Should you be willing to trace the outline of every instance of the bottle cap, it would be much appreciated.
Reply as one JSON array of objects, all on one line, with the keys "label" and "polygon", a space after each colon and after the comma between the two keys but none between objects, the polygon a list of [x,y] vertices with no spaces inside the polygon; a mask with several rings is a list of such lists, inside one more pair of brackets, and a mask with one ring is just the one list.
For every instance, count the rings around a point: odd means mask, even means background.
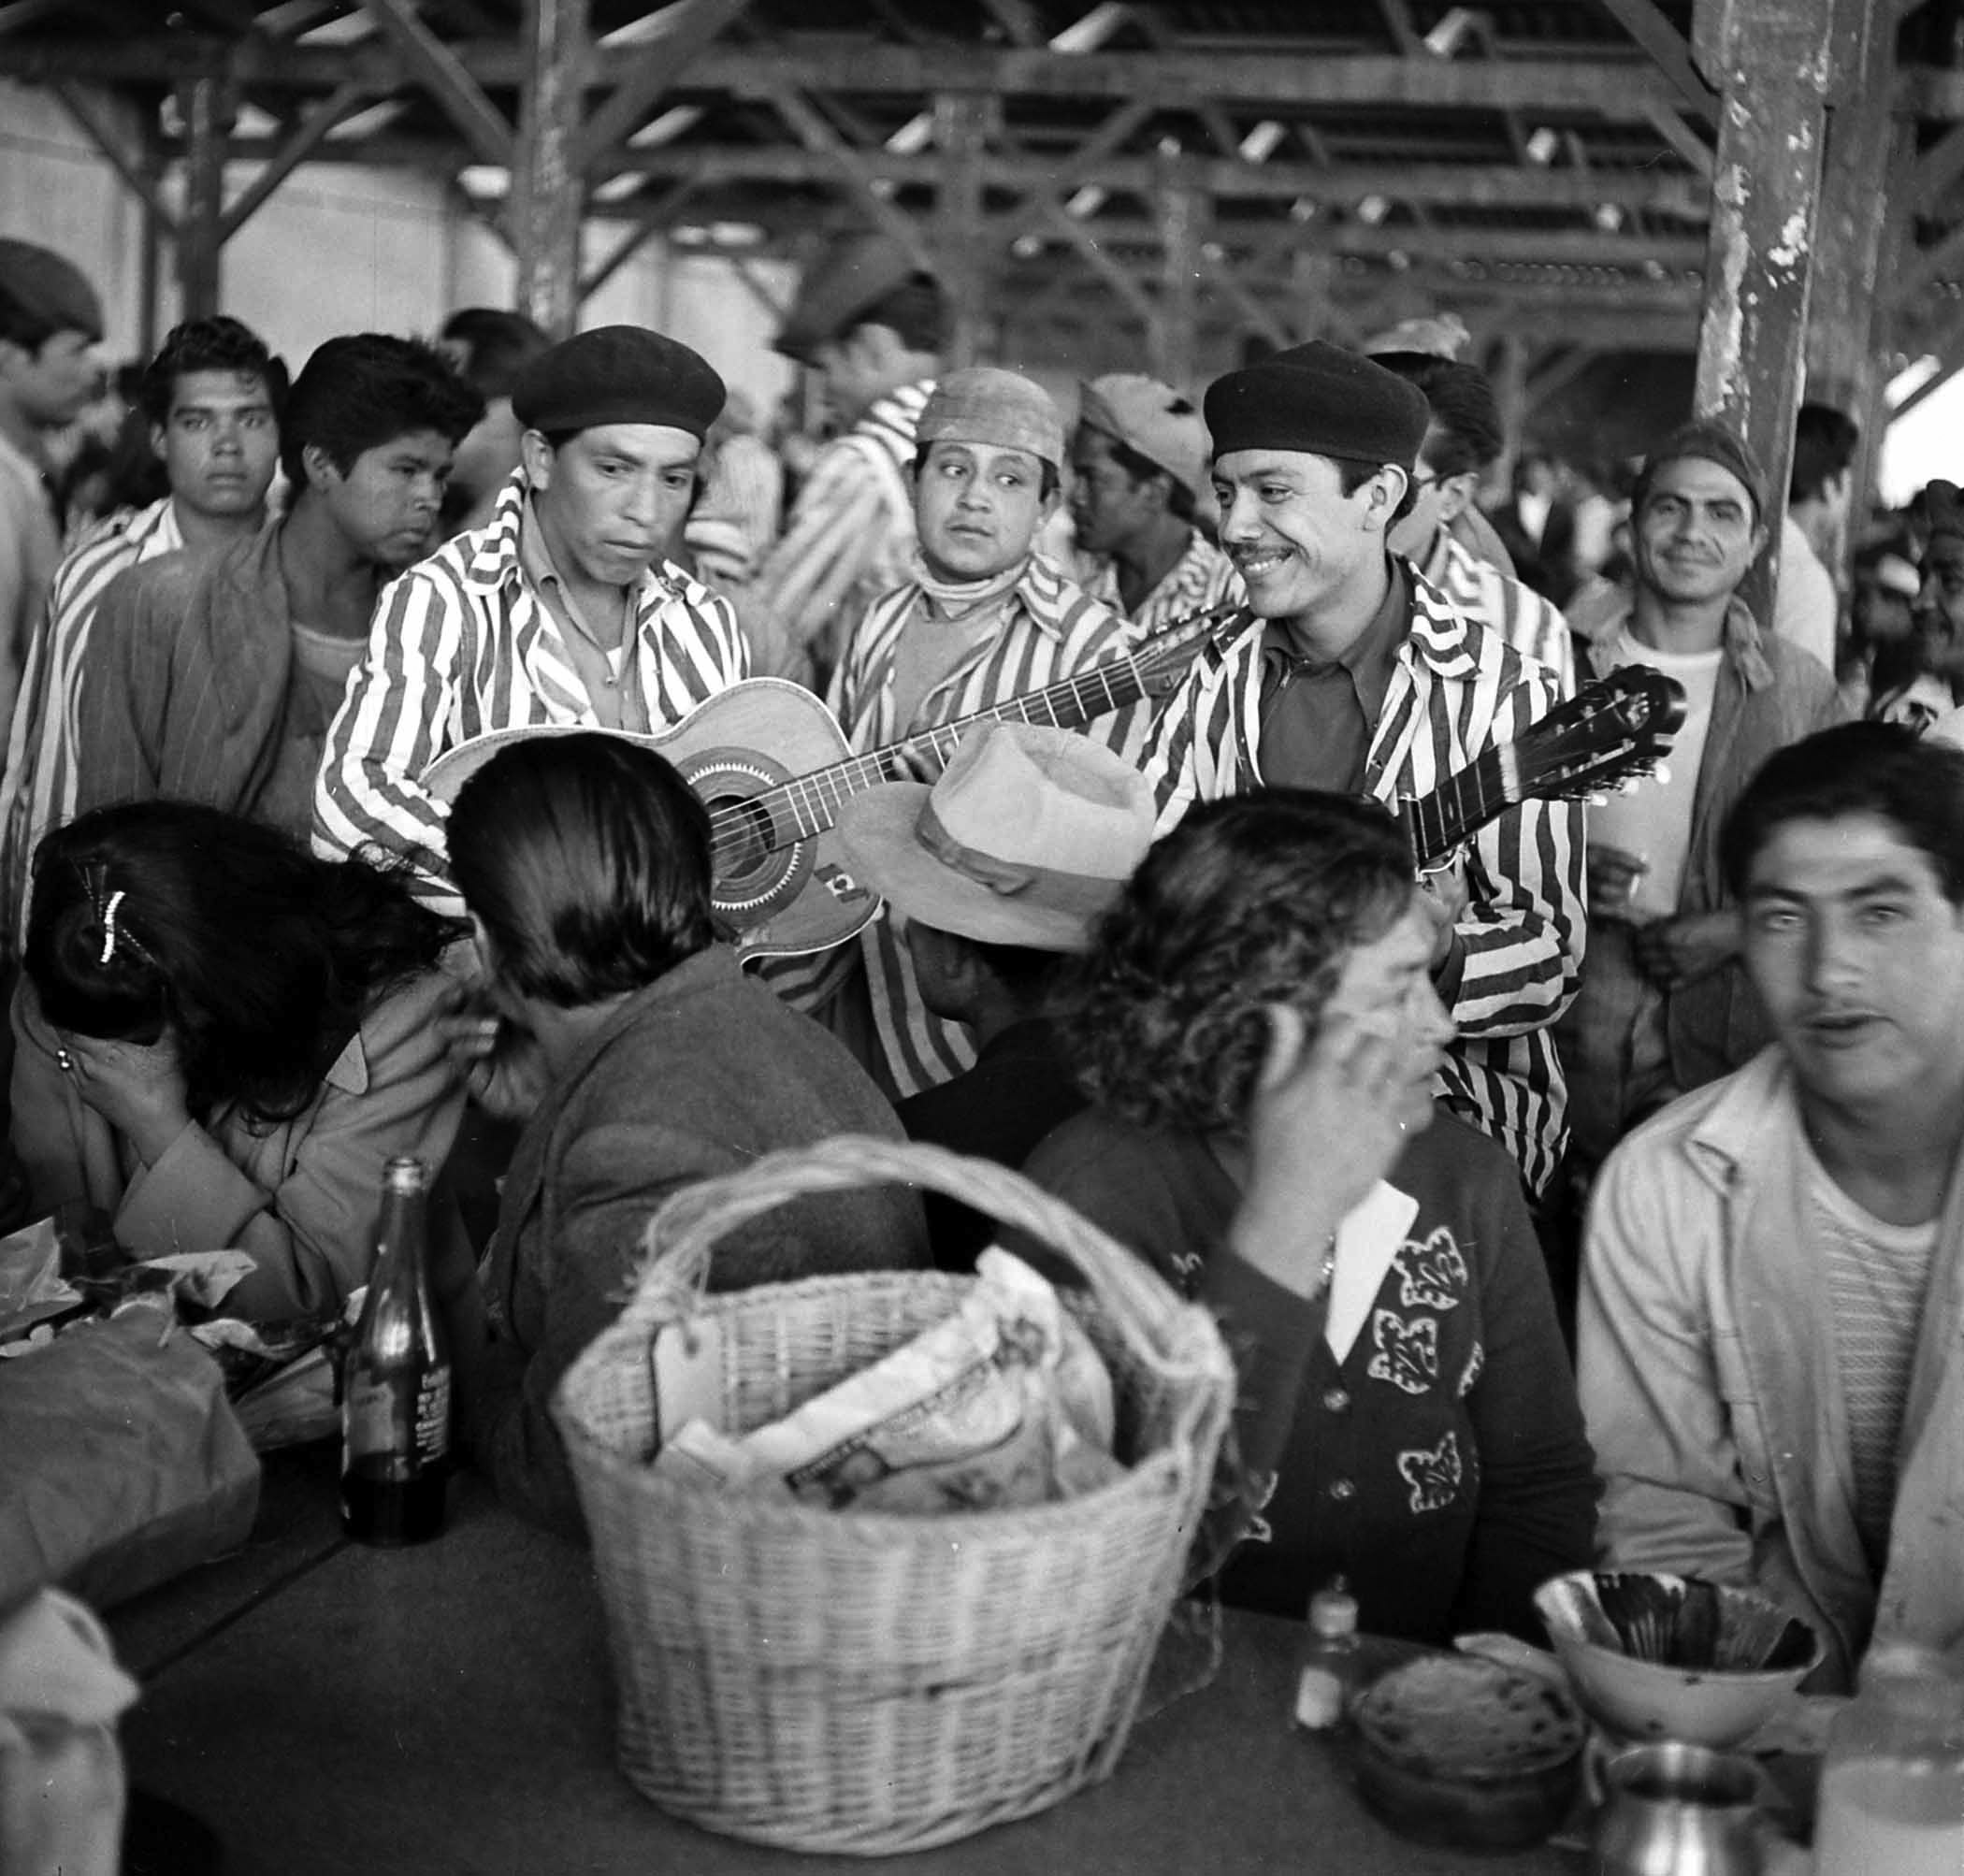
[{"label": "bottle cap", "polygon": [[1339,1638],[1354,1635],[1358,1629],[1359,1612],[1357,1599],[1342,1590],[1325,1589],[1312,1596],[1308,1609],[1308,1624],[1313,1634],[1323,1638]]},{"label": "bottle cap", "polygon": [[386,1191],[401,1193],[421,1193],[426,1190],[428,1176],[426,1163],[418,1158],[404,1156],[390,1158],[385,1163],[383,1183]]}]

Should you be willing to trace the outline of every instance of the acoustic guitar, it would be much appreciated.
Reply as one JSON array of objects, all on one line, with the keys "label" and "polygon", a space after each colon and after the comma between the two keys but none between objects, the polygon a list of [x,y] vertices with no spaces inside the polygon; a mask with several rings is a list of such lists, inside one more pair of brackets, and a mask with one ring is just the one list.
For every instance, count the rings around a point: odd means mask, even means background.
[{"label": "acoustic guitar", "polygon": [[[1204,645],[1238,628],[1244,610],[1227,605],[1166,628],[1128,655],[1037,691],[862,755],[853,754],[835,718],[808,690],[778,679],[751,679],[711,697],[666,732],[628,738],[655,748],[675,766],[711,812],[715,909],[718,927],[746,956],[799,956],[826,949],[856,935],[877,913],[880,902],[845,866],[833,829],[840,807],[852,794],[909,774],[904,759],[930,752],[944,763],[965,732],[984,721],[1017,721],[1075,729],[1143,698],[1170,691]],[[1488,748],[1425,797],[1400,802],[1398,811],[1422,871],[1436,866],[1499,814],[1530,799],[1580,799],[1635,782],[1661,763],[1684,715],[1684,693],[1673,678],[1639,663],[1620,668],[1552,710],[1511,743]],[[449,750],[425,772],[423,786],[440,801],[452,801],[467,777],[508,743],[543,734],[595,733],[588,726],[551,726],[489,732]]]},{"label": "acoustic guitar", "polygon": [[798,956],[824,950],[855,936],[877,913],[881,901],[849,871],[833,828],[847,798],[886,782],[914,778],[913,761],[930,757],[944,765],[966,732],[984,722],[1009,721],[1076,729],[1148,697],[1170,693],[1204,647],[1246,621],[1245,608],[1230,603],[1182,620],[1139,642],[1129,655],[1092,666],[1074,677],[858,755],[830,712],[809,690],[777,678],[748,679],[711,697],[672,726],[654,735],[594,731],[592,726],[543,726],[488,732],[442,754],[425,771],[421,785],[440,801],[452,801],[469,775],[508,743],[542,734],[618,733],[655,749],[672,763],[710,810],[713,839],[713,907],[718,930],[747,957]]}]

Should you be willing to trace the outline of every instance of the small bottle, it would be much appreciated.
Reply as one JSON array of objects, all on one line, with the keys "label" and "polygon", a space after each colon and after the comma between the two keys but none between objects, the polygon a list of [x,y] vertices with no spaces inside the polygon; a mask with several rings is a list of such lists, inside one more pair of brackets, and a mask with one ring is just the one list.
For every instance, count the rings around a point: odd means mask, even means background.
[{"label": "small bottle", "polygon": [[344,1371],[341,1508],[345,1530],[357,1541],[391,1548],[437,1537],[444,1526],[450,1426],[451,1367],[443,1329],[433,1304],[426,1265],[427,1171],[422,1161],[398,1157],[386,1163],[374,1267]]},{"label": "small bottle", "polygon": [[1307,1612],[1307,1632],[1299,1659],[1293,1717],[1296,1726],[1321,1732],[1341,1722],[1361,1665],[1358,1631],[1359,1607],[1339,1576],[1311,1596]]},{"label": "small bottle", "polygon": [[1956,1876],[1964,1869],[1964,1686],[1950,1674],[1941,1653],[1913,1645],[1885,1642],[1872,1649],[1860,1673],[1858,1696],[1836,1718],[1830,1730],[1820,1789],[1815,1856],[1817,1876]]}]

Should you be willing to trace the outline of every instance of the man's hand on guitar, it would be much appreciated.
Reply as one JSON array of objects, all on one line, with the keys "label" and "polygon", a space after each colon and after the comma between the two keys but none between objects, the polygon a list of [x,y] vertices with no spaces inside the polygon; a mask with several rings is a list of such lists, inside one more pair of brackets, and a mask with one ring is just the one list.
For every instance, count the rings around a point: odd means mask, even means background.
[{"label": "man's hand on guitar", "polygon": [[946,764],[930,741],[924,739],[895,744],[890,751],[890,760],[898,779],[931,785],[939,779]]}]

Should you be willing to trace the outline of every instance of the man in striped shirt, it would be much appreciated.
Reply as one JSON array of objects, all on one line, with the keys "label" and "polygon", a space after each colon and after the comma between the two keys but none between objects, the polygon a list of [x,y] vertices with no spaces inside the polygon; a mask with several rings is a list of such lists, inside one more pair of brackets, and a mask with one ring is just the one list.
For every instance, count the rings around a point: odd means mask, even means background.
[{"label": "man in striped shirt", "polygon": [[1077,558],[1075,570],[1088,593],[1149,633],[1215,606],[1246,599],[1232,565],[1194,522],[1206,467],[1209,441],[1198,409],[1174,388],[1139,374],[1112,374],[1081,385],[1079,423],[1072,442],[1071,508]]},{"label": "man in striped shirt", "polygon": [[1956,1652],[1964,1642],[1964,1354],[1957,1333],[1964,1295],[1964,753],[1871,721],[1827,729],[1770,756],[1726,817],[1721,845],[1728,889],[1739,903],[1746,968],[1775,1042],[1731,1074],[1679,1099],[1629,1135],[1604,1163],[1589,1210],[1579,1354],[1581,1394],[1604,1487],[1597,1545],[1605,1567],[1675,1571],[1757,1588],[1812,1624],[1827,1646],[1820,1688],[1845,1687],[1870,1641],[1904,1640]]},{"label": "man in striped shirt", "polygon": [[180,552],[195,558],[256,532],[265,523],[267,495],[279,456],[279,416],[288,387],[287,370],[258,337],[235,319],[219,316],[176,326],[145,371],[139,397],[171,493],[144,510],[120,512],[92,530],[55,571],[45,615],[31,638],[0,786],[0,891],[7,910],[4,941],[17,945],[24,939],[27,879],[34,848],[47,831],[73,817],[77,806],[76,697],[99,602],[112,581],[132,567]]},{"label": "man in striped shirt", "polygon": [[820,454],[793,503],[787,528],[738,600],[758,670],[824,687],[845,639],[870,600],[905,582],[916,540],[910,478],[918,419],[941,368],[946,310],[942,291],[905,247],[888,235],[858,236],[835,247],[809,274],[776,341],[777,351],[821,374],[829,417],[843,430]]},{"label": "man in striped shirt", "polygon": [[[1035,533],[1059,498],[1063,440],[1061,418],[1041,386],[1008,371],[979,368],[944,377],[922,414],[914,481],[919,548],[911,580],[876,600],[859,623],[827,699],[855,751],[868,752],[916,731],[993,708],[1123,656],[1138,638],[1135,627],[1093,600],[1031,549]],[[976,1054],[967,1030],[930,1014],[920,996],[911,961],[889,919],[884,916],[816,967],[770,973],[779,993],[821,1016],[865,1060],[889,1096],[903,1099],[972,1067]],[[1092,721],[1089,732],[1130,757],[1144,727],[1140,705]]]},{"label": "man in striped shirt", "polygon": [[444,812],[421,783],[428,765],[451,747],[484,733],[550,724],[655,733],[749,672],[745,646],[730,607],[669,559],[692,498],[703,437],[725,400],[722,380],[689,348],[640,327],[607,326],[565,340],[527,366],[513,387],[513,408],[524,426],[524,459],[487,528],[460,536],[397,579],[380,598],[367,647],[328,734],[315,797],[314,846],[330,858],[374,845],[409,860],[420,896],[452,916],[463,910],[444,866]]},{"label": "man in striped shirt", "polygon": [[1463,517],[1479,512],[1473,503],[1481,475],[1499,457],[1505,435],[1491,383],[1476,367],[1420,353],[1374,354],[1374,361],[1416,386],[1427,398],[1431,420],[1414,469],[1412,509],[1390,534],[1391,549],[1407,556],[1451,605],[1556,674],[1563,696],[1575,687],[1575,659],[1569,626],[1558,607],[1500,566],[1479,557],[1452,530]]},{"label": "man in striped shirt", "polygon": [[[1249,590],[1250,613],[1241,632],[1206,651],[1156,719],[1143,760],[1166,829],[1194,802],[1267,784],[1368,793],[1388,804],[1430,791],[1489,747],[1516,738],[1556,700],[1554,678],[1461,613],[1385,544],[1387,532],[1405,511],[1430,413],[1418,390],[1376,365],[1320,342],[1295,348],[1216,381],[1205,398],[1224,545]],[[1433,977],[1460,1032],[1442,1073],[1444,1099],[1511,1151],[1532,1197],[1546,1192],[1563,1151],[1565,1085],[1549,1028],[1574,993],[1583,944],[1581,810],[1531,801],[1501,814],[1431,883],[1437,936]]]}]

